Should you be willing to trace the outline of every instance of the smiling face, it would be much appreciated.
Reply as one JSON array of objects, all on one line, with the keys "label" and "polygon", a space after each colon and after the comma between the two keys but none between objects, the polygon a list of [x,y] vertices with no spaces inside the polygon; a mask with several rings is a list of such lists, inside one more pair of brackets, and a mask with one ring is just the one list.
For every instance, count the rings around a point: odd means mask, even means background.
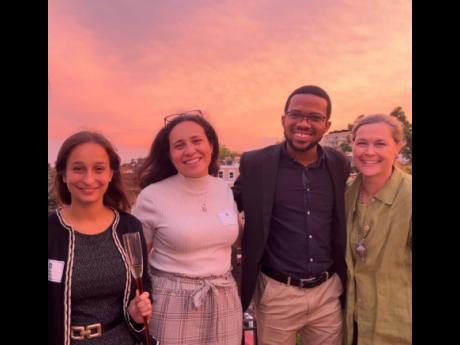
[{"label": "smiling face", "polygon": [[[327,118],[327,102],[324,98],[311,94],[296,94],[291,99],[287,109],[286,113],[282,118],[282,123],[284,131],[284,135],[288,144],[288,149],[298,153],[303,153],[308,151],[315,146],[321,139],[324,134],[329,128],[331,123]],[[299,121],[288,115],[293,112],[299,114],[314,116],[323,119],[318,122],[308,121],[303,115]]]},{"label": "smiling face", "polygon": [[180,174],[187,177],[201,177],[208,174],[208,170],[211,160],[211,156],[213,148],[208,139],[203,128],[195,122],[191,121],[185,121],[177,124],[171,131],[169,135],[169,149],[171,161]]},{"label": "smiling face", "polygon": [[355,137],[353,144],[353,160],[356,166],[363,176],[368,177],[379,177],[386,178],[390,176],[392,172],[392,167],[396,157],[402,147],[402,143],[396,143],[393,135],[392,128],[383,122],[379,123],[365,124],[358,128]]},{"label": "smiling face", "polygon": [[71,204],[82,204],[86,205],[93,204],[103,204],[103,199],[113,175],[113,171],[110,167],[109,157],[106,150],[99,144],[88,142],[75,147],[70,154],[67,160],[65,173],[62,178],[66,184],[71,196]]}]

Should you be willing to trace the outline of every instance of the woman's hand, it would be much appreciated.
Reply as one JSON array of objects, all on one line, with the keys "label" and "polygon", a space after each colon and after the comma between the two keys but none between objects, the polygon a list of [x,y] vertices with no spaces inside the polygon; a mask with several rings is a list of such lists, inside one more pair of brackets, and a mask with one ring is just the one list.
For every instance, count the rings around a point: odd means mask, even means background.
[{"label": "woman's hand", "polygon": [[136,297],[130,301],[128,308],[128,312],[131,318],[137,323],[142,324],[143,322],[143,317],[146,317],[149,322],[152,314],[152,305],[150,299],[148,298],[149,294],[148,292],[143,292],[140,296],[138,291],[136,291]]}]

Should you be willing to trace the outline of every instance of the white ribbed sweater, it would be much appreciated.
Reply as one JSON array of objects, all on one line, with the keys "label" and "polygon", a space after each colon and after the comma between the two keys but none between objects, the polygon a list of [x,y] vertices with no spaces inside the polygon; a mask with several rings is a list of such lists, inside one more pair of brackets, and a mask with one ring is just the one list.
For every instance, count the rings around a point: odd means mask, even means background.
[{"label": "white ribbed sweater", "polygon": [[[163,271],[184,274],[190,276],[200,276],[219,275],[231,270],[231,246],[238,237],[238,214],[231,190],[225,182],[209,175],[198,178],[190,178],[177,174],[166,179],[148,186],[142,190],[137,199],[132,212],[143,224],[144,235],[148,245],[153,243],[153,250],[149,254],[149,265]],[[207,212],[202,212],[202,203],[206,204]]]}]

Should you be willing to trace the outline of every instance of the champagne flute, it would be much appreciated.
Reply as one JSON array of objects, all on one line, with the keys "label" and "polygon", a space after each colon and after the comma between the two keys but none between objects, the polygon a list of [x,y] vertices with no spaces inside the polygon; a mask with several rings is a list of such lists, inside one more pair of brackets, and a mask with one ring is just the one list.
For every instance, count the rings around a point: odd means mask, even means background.
[{"label": "champagne flute", "polygon": [[[143,293],[142,283],[143,265],[143,256],[140,235],[139,231],[130,233],[123,234],[123,242],[124,248],[128,258],[130,270],[136,282],[136,286],[139,294]],[[144,323],[144,331],[147,343],[147,345],[151,345],[151,340],[149,334],[147,317],[143,317]]]}]

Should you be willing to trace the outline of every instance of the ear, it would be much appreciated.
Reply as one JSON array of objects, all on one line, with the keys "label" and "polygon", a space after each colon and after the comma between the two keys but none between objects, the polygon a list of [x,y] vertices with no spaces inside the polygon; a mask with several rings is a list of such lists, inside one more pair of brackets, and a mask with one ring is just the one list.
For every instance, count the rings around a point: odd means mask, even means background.
[{"label": "ear", "polygon": [[404,138],[403,140],[397,143],[396,144],[396,148],[397,152],[396,157],[406,145],[406,142]]},{"label": "ear", "polygon": [[331,121],[329,120],[327,120],[325,124],[325,132],[323,133],[326,133],[329,129],[331,125]]},{"label": "ear", "polygon": [[64,173],[62,176],[62,180],[65,185],[66,183],[66,177]]},{"label": "ear", "polygon": [[109,182],[111,182],[113,177],[114,171],[112,170],[110,170],[110,175]]}]

